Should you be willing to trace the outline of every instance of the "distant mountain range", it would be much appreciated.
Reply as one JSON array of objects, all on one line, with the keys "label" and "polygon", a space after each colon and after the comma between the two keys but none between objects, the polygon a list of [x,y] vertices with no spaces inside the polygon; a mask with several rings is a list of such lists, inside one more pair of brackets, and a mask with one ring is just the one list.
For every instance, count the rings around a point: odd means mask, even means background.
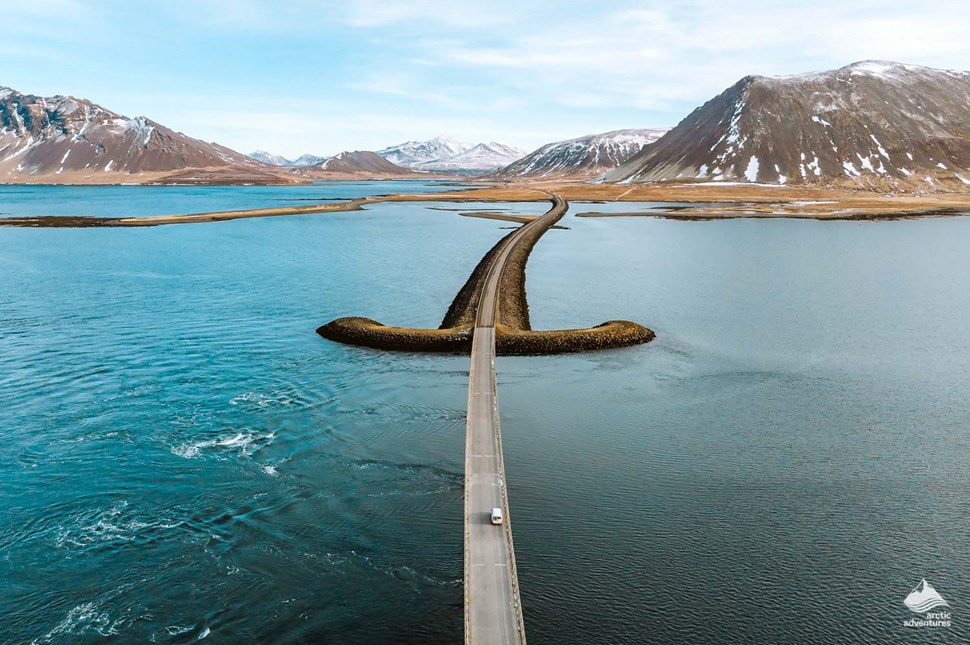
[{"label": "distant mountain range", "polygon": [[398,165],[418,171],[466,174],[480,174],[500,168],[524,156],[525,152],[512,146],[495,142],[474,144],[463,142],[446,135],[442,135],[427,141],[410,141],[378,151],[377,154]]},{"label": "distant mountain range", "polygon": [[463,174],[480,174],[495,170],[504,166],[514,160],[521,158],[526,153],[515,147],[495,142],[477,144],[460,153],[450,157],[417,163],[409,166],[413,169],[421,171],[454,173]]},{"label": "distant mountain range", "polygon": [[781,77],[748,76],[696,110],[663,137],[605,176],[607,182],[703,181],[784,184],[828,184],[887,191],[902,189],[966,189],[970,182],[970,73],[879,61],[863,61],[832,71]]},{"label": "distant mountain range", "polygon": [[0,181],[54,183],[186,182],[207,183],[297,183],[315,179],[407,177],[433,173],[480,175],[509,180],[588,178],[608,182],[695,182],[800,184],[883,191],[970,190],[970,73],[879,61],[864,61],[831,71],[780,77],[748,76],[692,112],[673,129],[620,130],[547,144],[529,154],[499,142],[471,144],[443,135],[427,141],[410,141],[375,152],[344,152],[329,158],[305,154],[294,161],[262,151],[246,156],[218,144],[197,140],[144,117],[128,118],[84,99],[66,96],[38,97],[0,86]]},{"label": "distant mountain range", "polygon": [[[447,135],[442,135],[427,141],[410,141],[383,149],[374,153],[398,167],[420,172],[460,174],[480,174],[497,169],[523,156],[525,152],[514,147],[496,142],[473,144],[465,143]],[[265,164],[283,167],[308,167],[323,164],[328,158],[305,154],[295,161],[263,151],[255,151],[248,156]]]},{"label": "distant mountain range", "polygon": [[412,167],[420,163],[436,162],[454,157],[470,150],[473,146],[446,135],[442,135],[426,141],[409,141],[377,151],[379,155],[391,162],[403,167]]},{"label": "distant mountain range", "polygon": [[313,179],[411,176],[412,171],[397,166],[370,152],[345,152],[328,159],[306,155],[292,163],[264,152],[252,158],[220,145],[192,138],[144,117],[128,118],[87,100],[67,96],[37,97],[0,86],[0,181],[25,181],[45,183],[108,183],[131,182],[192,183],[294,183]]},{"label": "distant mountain range", "polygon": [[282,167],[303,167],[316,165],[326,161],[329,157],[305,154],[294,160],[290,160],[282,156],[273,154],[262,150],[258,150],[249,154],[249,157],[267,165]]},{"label": "distant mountain range", "polygon": [[293,162],[279,155],[276,155],[262,150],[258,150],[248,154],[249,157],[267,165],[277,166],[281,167],[295,165]]},{"label": "distant mountain range", "polygon": [[501,178],[541,178],[596,177],[622,164],[641,151],[644,147],[660,138],[668,129],[626,129],[591,135],[547,144],[518,160],[498,170],[495,175]]},{"label": "distant mountain range", "polygon": [[9,88],[0,87],[0,178],[55,176],[69,182],[106,173],[142,174],[174,171],[189,168],[231,168],[248,171],[256,177],[264,176],[260,165],[248,157],[222,146],[189,137],[144,117],[128,118],[86,100],[67,96],[41,97],[23,94]]}]

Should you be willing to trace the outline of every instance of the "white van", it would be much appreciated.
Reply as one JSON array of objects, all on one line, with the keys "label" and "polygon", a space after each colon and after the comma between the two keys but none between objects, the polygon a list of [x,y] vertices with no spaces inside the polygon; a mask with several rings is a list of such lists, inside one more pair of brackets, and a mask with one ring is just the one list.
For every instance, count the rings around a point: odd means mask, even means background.
[{"label": "white van", "polygon": [[502,508],[496,507],[491,509],[491,517],[490,517],[492,525],[501,525],[503,522],[503,515]]}]

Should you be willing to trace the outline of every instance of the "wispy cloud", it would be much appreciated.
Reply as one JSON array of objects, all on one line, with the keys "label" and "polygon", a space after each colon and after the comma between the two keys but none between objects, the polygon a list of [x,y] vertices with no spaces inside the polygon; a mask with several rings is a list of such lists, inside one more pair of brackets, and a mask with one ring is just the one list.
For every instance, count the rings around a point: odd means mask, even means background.
[{"label": "wispy cloud", "polygon": [[357,0],[353,2],[343,3],[339,13],[346,24],[359,28],[369,28],[387,26],[398,26],[408,23],[419,23],[423,25],[441,25],[454,28],[475,29],[484,29],[510,23],[513,19],[511,8],[504,2],[483,2],[476,0],[457,2],[449,0],[411,0],[404,2],[397,0]]},{"label": "wispy cloud", "polygon": [[133,6],[121,0],[82,3],[75,0],[37,0],[4,6],[0,35],[5,62],[2,84],[33,91],[70,92],[105,103],[109,108],[171,122],[188,133],[245,150],[258,147],[287,154],[336,152],[343,148],[380,147],[402,140],[448,132],[460,137],[502,140],[530,148],[549,140],[626,127],[673,125],[693,108],[748,74],[783,74],[833,68],[866,58],[882,58],[941,67],[967,68],[970,52],[965,26],[970,22],[970,2],[945,0],[919,6],[894,0],[817,0],[811,4],[777,3],[768,10],[762,0],[684,0],[676,3],[647,0],[608,3],[579,0],[536,1],[364,0],[349,2],[302,0],[177,0]]},{"label": "wispy cloud", "polygon": [[667,111],[677,109],[683,101],[702,101],[748,73],[779,74],[833,67],[876,56],[933,64],[966,60],[970,45],[959,33],[966,23],[959,15],[970,18],[968,5],[951,5],[955,13],[915,11],[911,7],[869,2],[846,4],[824,2],[819,6],[780,5],[767,12],[761,2],[718,3],[696,1],[649,8],[624,9],[572,18],[566,13],[550,15],[547,28],[533,31],[516,29],[488,44],[466,43],[459,40],[424,42],[425,60],[435,61],[440,67],[457,66],[504,81],[496,85],[522,90],[528,88],[556,98],[563,105],[578,107],[631,107]]}]

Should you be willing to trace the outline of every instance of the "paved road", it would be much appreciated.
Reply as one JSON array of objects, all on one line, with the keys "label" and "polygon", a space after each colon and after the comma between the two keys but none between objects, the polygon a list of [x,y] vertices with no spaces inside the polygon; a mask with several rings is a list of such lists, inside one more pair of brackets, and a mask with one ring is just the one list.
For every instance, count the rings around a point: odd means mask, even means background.
[{"label": "paved road", "polygon": [[[465,644],[526,643],[516,570],[503,461],[497,396],[495,362],[495,323],[499,282],[509,254],[529,228],[546,219],[554,219],[566,211],[568,204],[558,196],[550,195],[553,206],[543,217],[526,224],[507,240],[490,267],[477,311],[471,355],[469,378],[465,473]],[[505,519],[504,526],[495,526],[489,521],[492,507],[502,507]]]}]

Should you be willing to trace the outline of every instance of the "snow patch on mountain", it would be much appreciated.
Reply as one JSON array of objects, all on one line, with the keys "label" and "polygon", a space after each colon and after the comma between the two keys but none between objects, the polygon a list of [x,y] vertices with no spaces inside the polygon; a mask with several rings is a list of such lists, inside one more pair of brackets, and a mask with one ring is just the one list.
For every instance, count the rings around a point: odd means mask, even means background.
[{"label": "snow patch on mountain", "polygon": [[500,177],[533,177],[596,176],[620,165],[660,138],[668,130],[664,129],[626,129],[576,138],[547,144],[497,172]]},{"label": "snow patch on mountain", "polygon": [[327,156],[318,156],[310,154],[305,154],[294,160],[288,159],[280,155],[273,154],[262,150],[258,150],[249,154],[248,156],[264,164],[281,167],[303,167],[317,165],[327,160]]},{"label": "snow patch on mountain", "polygon": [[251,170],[259,168],[256,162],[227,148],[195,139],[169,129],[144,117],[128,118],[89,101],[68,96],[41,97],[20,93],[8,88],[0,88],[0,176],[30,175],[39,179],[68,172],[81,172],[87,176],[96,171],[115,173],[164,172],[189,168],[231,168]]},{"label": "snow patch on mountain", "polygon": [[279,166],[289,166],[292,162],[282,156],[273,154],[262,150],[258,150],[247,155],[250,157],[268,165]]},{"label": "snow patch on mountain", "polygon": [[495,142],[480,143],[461,153],[442,159],[413,164],[411,167],[416,170],[438,172],[451,172],[474,171],[485,172],[495,170],[521,158],[526,154],[523,150],[507,145]]},{"label": "snow patch on mountain", "polygon": [[449,159],[472,149],[474,145],[456,139],[448,135],[441,135],[427,141],[409,141],[377,151],[377,154],[397,165],[405,167],[413,167],[419,164]]},{"label": "snow patch on mountain", "polygon": [[[780,185],[798,183],[841,183],[883,191],[906,190],[965,190],[955,170],[970,167],[970,72],[937,69],[883,61],[863,61],[835,70],[779,77],[748,76],[698,108],[662,138],[604,177],[605,181],[626,183],[668,181],[773,181]],[[906,168],[899,164],[905,157]]]},{"label": "snow patch on mountain", "polygon": [[415,170],[429,172],[474,173],[482,173],[497,169],[522,157],[526,153],[512,146],[496,142],[473,144],[461,141],[448,135],[441,135],[427,141],[410,141],[381,150],[376,153],[394,164]]}]

